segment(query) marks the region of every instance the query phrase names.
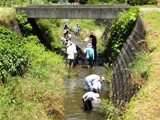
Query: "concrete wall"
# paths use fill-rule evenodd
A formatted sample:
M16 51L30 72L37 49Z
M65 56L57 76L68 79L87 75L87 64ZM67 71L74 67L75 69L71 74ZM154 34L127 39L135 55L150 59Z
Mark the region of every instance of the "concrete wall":
M134 29L133 30L131 34L128 38L126 42L124 43L123 48L122 48L120 53L115 61L114 60L113 67L113 74L112 87L113 93L112 99L113 103L122 109L125 104L130 101L131 98L134 94L135 93L133 84L132 84L129 72L126 69L131 63L135 58L136 53L139 51L141 51L141 47L140 42L143 38L144 39L146 33L145 28L143 22L143 21L140 16L139 16Z
M18 7L16 9L17 13L23 13L27 14L28 18L54 18L77 19L116 19L118 15L118 12L129 9L129 6L127 5L52 5L48 6L44 5L42 6L38 5L36 6Z

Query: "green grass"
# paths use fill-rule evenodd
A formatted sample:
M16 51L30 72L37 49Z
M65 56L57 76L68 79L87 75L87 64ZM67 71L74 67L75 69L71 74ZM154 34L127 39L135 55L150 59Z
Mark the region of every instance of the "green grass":
M160 42L160 33L159 35L160 27L160 18L159 16L160 12L152 11L154 12L141 12L142 17L144 21L144 23L146 27L147 33L146 38L145 38L148 43L150 49L155 48L155 50L150 53L149 56L149 64L151 64L151 66L150 70L148 74L148 80L146 84L146 85L143 86L137 95L133 97L129 104L128 103L127 108L125 114L123 115L123 119L128 120L158 120L160 117L160 93L160 75L159 77L160 71L160 64L159 60L160 56L160 46L159 48Z
M91 33L97 36L97 40L100 40L101 37L103 32L104 32L105 28L105 25L101 24L103 25L96 25L93 19L73 19L70 21L71 25L70 23L70 27L74 32L75 26L76 28L76 24L77 22L80 26L81 28L80 37L81 35L80 40L84 40L85 38L89 37L89 33L90 35Z

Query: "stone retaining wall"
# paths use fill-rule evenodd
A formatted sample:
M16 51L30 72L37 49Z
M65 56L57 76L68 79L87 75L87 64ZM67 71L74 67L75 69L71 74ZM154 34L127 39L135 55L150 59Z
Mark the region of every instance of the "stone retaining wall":
M124 42L123 48L122 48L120 53L115 61L114 60L113 67L113 71L112 88L112 100L114 104L122 109L126 103L130 101L131 97L134 95L134 91L133 86L131 82L130 75L126 70L127 67L130 66L131 63L135 58L136 53L141 50L140 45L141 44L139 44L142 39L144 39L146 33L142 18L139 16L136 23L135 27L125 43Z

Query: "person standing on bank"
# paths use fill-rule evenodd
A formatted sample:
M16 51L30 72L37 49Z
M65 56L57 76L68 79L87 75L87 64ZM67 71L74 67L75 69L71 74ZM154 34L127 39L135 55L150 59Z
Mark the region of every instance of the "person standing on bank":
M92 47L94 50L94 61L98 60L97 59L97 39L95 35L91 34L90 34L89 38L90 37L92 41Z
M77 38L80 36L80 26L77 22L75 30L76 39Z
M92 68L93 67L94 53L94 48L93 50L92 46L90 42L87 46L88 47L84 49L85 56L87 60L87 62L88 62L90 67Z
M93 100L100 101L99 97L101 96L97 93L92 92L88 92L84 94L82 98L83 104L84 106L84 110L87 110L92 111L93 108L92 103Z
M103 81L106 79L102 76L100 77L99 75L95 74L90 74L92 75L88 75L85 79L85 82L88 88L88 91L92 92L93 90L93 83L97 81Z

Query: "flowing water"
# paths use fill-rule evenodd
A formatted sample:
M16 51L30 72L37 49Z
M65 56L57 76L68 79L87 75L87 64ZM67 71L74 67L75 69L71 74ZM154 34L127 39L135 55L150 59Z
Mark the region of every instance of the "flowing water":
M93 106L93 111L91 112L84 112L83 107L82 97L87 91L87 86L84 81L85 77L91 74L96 74L100 76L105 75L105 68L101 66L98 65L98 63L95 63L94 68L87 68L81 65L76 65L74 68L70 69L69 74L70 72L74 75L71 77L69 77L64 80L65 87L66 91L66 95L64 99L64 116L59 120L105 120L105 116L104 113L100 107L101 104L94 103ZM100 94L101 99L105 99L109 98L109 88L107 82L104 82L102 85L102 90ZM72 42L74 43L82 49L82 50L87 46L88 42L81 41L79 40L73 35L73 37Z
M80 65L78 65L72 69L71 72L76 75L75 76L70 78L66 78L66 79L64 82L66 90L67 93L66 93L64 105L64 117L61 119L66 120L104 120L104 114L100 108L100 104L93 103L93 112L84 112L83 109L83 105L82 98L83 94L87 92L87 86L84 81L84 79L86 76L91 74L104 75L105 71L105 68L100 66L96 66L93 68L85 68ZM100 94L101 98L105 98L104 99L108 98L109 94L109 90L105 81L102 85L102 91Z

